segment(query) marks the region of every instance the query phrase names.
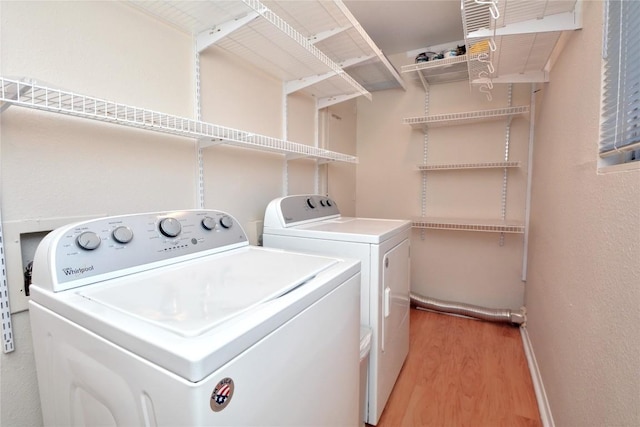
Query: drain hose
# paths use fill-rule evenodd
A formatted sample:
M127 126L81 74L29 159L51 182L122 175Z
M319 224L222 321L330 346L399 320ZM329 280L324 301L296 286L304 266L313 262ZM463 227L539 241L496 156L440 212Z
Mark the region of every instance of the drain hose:
M469 304L444 301L418 295L414 293L410 293L410 299L412 304L418 307L436 311L467 316L487 321L496 322L503 322L521 325L526 321L525 310L523 306L519 311L513 311L509 309L493 309L485 308Z

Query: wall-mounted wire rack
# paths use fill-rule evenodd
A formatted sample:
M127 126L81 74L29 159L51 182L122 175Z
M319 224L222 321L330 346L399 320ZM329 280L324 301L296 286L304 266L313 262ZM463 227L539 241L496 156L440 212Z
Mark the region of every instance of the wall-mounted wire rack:
M284 1L264 0L267 6L286 21L297 31L304 36L315 46L341 67L368 91L374 91L395 88L405 88L405 82L395 68L369 36L342 1L338 0L326 1Z
M467 61L475 60L466 54L458 56L405 65L401 67L401 73L417 73L426 91L428 86L433 84L445 83L466 80L469 78Z
M144 1L133 0L126 2L150 15L167 23L196 38L198 51L202 52L213 45L237 55L284 82L287 93L302 91L316 97L324 106L362 95L371 99L369 91L394 87L404 87L404 82L395 69L358 23L341 1L307 1L303 2L250 0L211 2L180 2L160 0Z
M438 60L406 65L401 68L402 73L417 73L423 85L444 83L468 79L472 87L480 88L490 98L494 83L531 83L548 81L552 57L558 47L560 38L563 33L581 28L581 0L545 0L533 1L511 0L462 0L462 16L466 51L466 55Z
M334 152L305 144L297 143L190 119L166 114L142 108L127 105L39 85L34 82L0 78L0 101L9 105L13 105L111 123L198 140L204 146L215 144L225 144L294 156L306 157L326 161L337 161L357 164L357 157Z
M412 227L426 229L434 229L460 231L489 232L496 233L509 233L520 234L524 233L524 225L517 222L498 221L492 220L486 220L438 218L432 218L426 217L424 218L416 218L412 220Z
M502 161L500 162L485 162L463 163L432 164L418 165L418 169L421 171L434 171L453 170L476 169L493 169L514 168L518 168L522 165L520 161Z
M423 132L426 138L429 133L429 128L438 127L464 125L491 121L506 120L505 143L505 157L503 161L491 162L439 163L427 163L426 146L423 165L417 165L417 169L423 173L422 207L422 217L412 220L412 226L422 230L424 239L424 229L430 229L489 232L500 233L500 242L502 246L505 233L523 234L525 230L524 224L518 222L506 221L506 196L507 174L509 169L521 167L521 162L509 160L509 131L512 119L529 113L529 105L511 107L512 94L512 87L510 84L508 92L508 106L503 108L488 110L432 115L402 119L403 123ZM427 172L437 171L468 170L479 170L477 169L503 170L502 204L501 209L502 214L500 219L490 220L483 220L451 218L433 218L426 215L426 187L425 183ZM429 86L425 85L425 113L428 113Z
M581 0L547 0L533 1L511 0L462 0L463 26L467 53L480 55L479 61L468 62L470 84L479 88L489 96L494 83L548 82L552 58L563 32L575 30L581 28Z
M403 119L403 124L409 125L413 128L423 130L428 128L449 126L470 124L488 121L506 119L510 120L516 116L529 113L529 105L525 106L519 106L487 110L467 112L442 114L407 118Z

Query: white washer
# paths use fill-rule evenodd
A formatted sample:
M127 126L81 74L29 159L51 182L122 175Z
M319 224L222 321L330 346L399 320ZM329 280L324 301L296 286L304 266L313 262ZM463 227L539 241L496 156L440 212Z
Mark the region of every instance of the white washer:
M408 352L409 344L409 279L410 221L400 220L342 217L334 200L318 195L296 195L276 199L270 202L265 212L263 238L264 246L359 259L361 263L361 322L372 329L372 343L369 362L369 381L367 418L366 422L375 425L378 421L395 383Z
M31 293L30 314L40 394L45 425L137 425L141 426L358 425L360 282L358 261L249 246L244 232L234 218L220 211L196 210L110 217L83 222L55 230L42 241L35 255Z

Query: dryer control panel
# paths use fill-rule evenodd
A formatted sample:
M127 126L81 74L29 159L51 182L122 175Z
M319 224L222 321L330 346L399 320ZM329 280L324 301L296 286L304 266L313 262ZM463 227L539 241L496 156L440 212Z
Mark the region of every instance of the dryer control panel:
M280 228L302 223L339 217L340 213L336 202L328 197L320 195L294 195L273 200L268 206L265 214L264 227L271 227Z
M53 231L43 239L36 251L33 267L33 285L55 291L64 290L161 266L224 251L248 244L247 236L242 228L233 217L224 212L212 210L186 210L179 211L116 216L90 220L66 226Z

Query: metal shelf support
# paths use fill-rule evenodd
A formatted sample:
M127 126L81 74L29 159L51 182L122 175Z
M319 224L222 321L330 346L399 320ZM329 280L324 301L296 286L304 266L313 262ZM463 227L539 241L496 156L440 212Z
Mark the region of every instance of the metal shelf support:
M9 353L15 350L14 346L10 306L9 301L9 294L6 270L6 265L4 251L4 240L2 230L2 220L0 216L0 321L2 328L2 337L3 353Z
M226 37L233 32L243 27L259 17L261 15L256 11L250 11L248 14L241 18L217 25L212 28L197 35L196 40L197 50L199 54L202 51Z

